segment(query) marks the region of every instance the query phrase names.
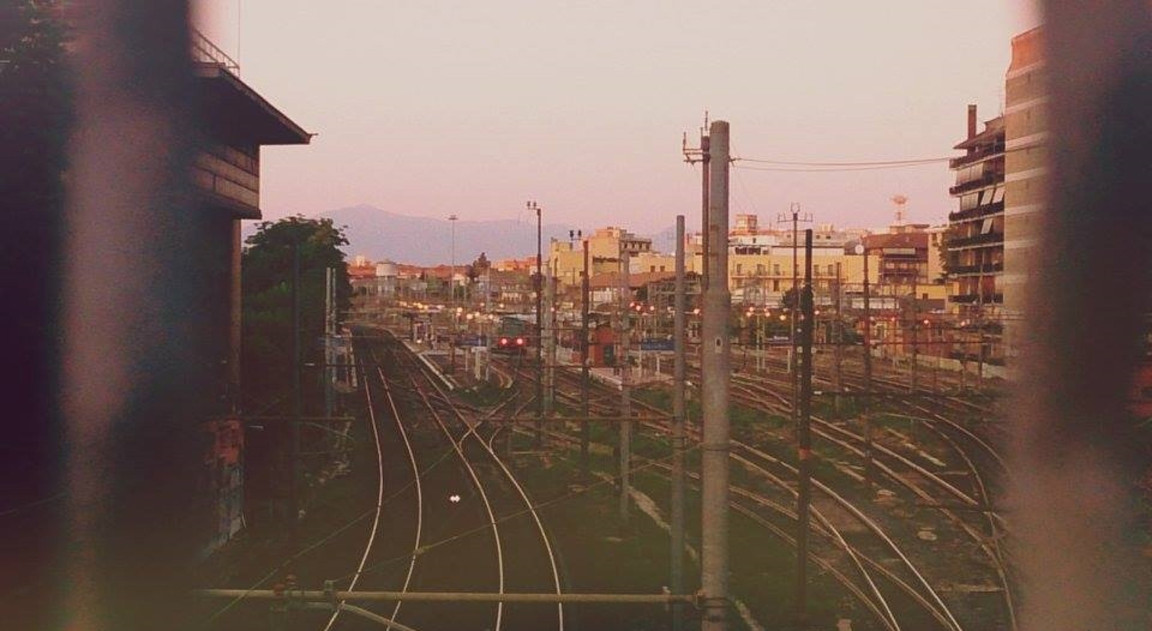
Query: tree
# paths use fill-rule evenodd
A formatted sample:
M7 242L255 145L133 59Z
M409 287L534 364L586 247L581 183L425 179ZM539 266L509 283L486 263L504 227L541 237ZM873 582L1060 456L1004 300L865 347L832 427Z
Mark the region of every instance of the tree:
M42 0L18 0L0 3L0 204L5 225L0 233L0 302L3 306L3 346L9 366L18 368L7 372L4 389L8 418L15 421L7 424L5 466L0 468L0 478L12 483L0 485L0 497L8 504L20 503L9 492L42 498L57 483L52 479L61 444L51 411L55 391L47 385L55 380L58 334L54 321L58 302L61 222L64 215L64 177L67 167L67 143L73 119L72 83L67 70L64 46L68 32L59 17L59 2Z
M784 309L792 309L793 307L800 308L796 298L798 294L797 288L789 288L782 294L780 302L780 307Z
M323 362L325 268L335 267L338 323L350 305L351 288L344 253L338 248L348 244L342 228L337 228L329 218L313 219L295 216L258 225L258 231L247 239L242 262L243 313L242 376L243 400L249 410L275 405L277 401L289 401L292 382L292 285L293 247L299 247L302 363L318 365ZM319 371L303 372L305 408L316 407L321 399Z
M484 276L490 268L490 263L486 257L486 255L483 251L478 258L465 267L465 275L468 280L468 288L466 288L466 298L472 294L471 287L474 286L478 279Z

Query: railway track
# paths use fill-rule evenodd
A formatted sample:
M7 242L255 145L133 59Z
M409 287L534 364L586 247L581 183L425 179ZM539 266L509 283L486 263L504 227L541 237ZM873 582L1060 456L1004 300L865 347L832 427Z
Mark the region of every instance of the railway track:
M893 539L884 534L886 528L850 502L836 494L831 488L818 482L818 487L825 497L832 498L840 510L849 512L866 525L907 568L908 576L901 578L884 571L884 565L872 559L874 554L857 551L837 542L836 533L827 517L818 516L818 531L850 557L855 554L861 560L856 570L867 584L862 587L847 588L859 598L861 593L875 592L877 582L894 585L931 615L942 629L965 629L932 582L897 545ZM763 508L767 507L779 515L796 493L788 479L795 477L795 469L780 458L739 441L733 441L733 458L741 467L751 470L759 470L759 474L788 495L784 500L767 498L736 484L732 509L751 517L756 508L739 502L746 501ZM968 536L982 548L1004 584L1009 584L1003 572L1003 559L999 549L988 544L985 537L952 511L943 511L959 533L951 533L952 538ZM860 451L849 443L852 436L836 425L826 422L822 432L826 439L848 451ZM935 487L947 489L969 505L977 502L967 494L924 468L925 475ZM895 458L902 468L913 468L910 459L885 447L886 457ZM937 503L936 497L913 483L912 490L925 503ZM866 603L874 614L884 611L883 595ZM906 486L910 483L889 465L887 474ZM877 616L889 629L900 624L891 616ZM882 576L873 581L867 570L859 565L865 565ZM767 466L783 467L783 472L771 473ZM1009 611L1008 618L1012 618L1010 597L1005 591ZM662 433L666 428L658 424L649 425ZM970 628L990 628L982 621ZM781 411L781 401L776 401L776 412ZM787 530L777 527L776 535ZM611 413L611 408L605 407L602 412ZM757 519L769 519L761 514Z
M446 490L440 494L452 504L466 503L473 497L483 506L483 519L494 552L495 576L489 576L486 588L472 587L476 591L492 591L494 581L497 594L512 591L551 591L558 594L562 592L558 560L543 521L530 497L513 471L492 446L492 436L482 435L486 428L482 420L452 404L450 396L426 372L426 368L406 349L396 345L391 355L397 371L390 378L403 384L419 407L421 420L413 422L434 426L456 455L459 468L466 473L469 489L468 493ZM480 627L498 630L554 628L563 631L565 618L563 605L522 604L508 605L497 603L491 607L491 618ZM429 556L439 552L439 547L433 550L416 549L422 564L431 562ZM458 569L460 559L443 558L444 565ZM434 613L442 619L448 606L441 604ZM451 592L459 589L448 586L439 589ZM461 619L452 615L454 625ZM421 589L430 589L425 580Z

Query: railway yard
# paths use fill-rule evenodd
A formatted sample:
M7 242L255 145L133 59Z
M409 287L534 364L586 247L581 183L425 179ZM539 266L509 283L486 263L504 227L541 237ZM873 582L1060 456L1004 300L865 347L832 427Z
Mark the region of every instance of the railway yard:
M284 629L380 628L383 621L399 629L529 629L668 628L672 608L681 607L689 630L701 624L696 606L668 604L671 460L670 391L666 386L634 387L629 400L632 423L626 514L620 514L619 428L623 404L619 387L599 380L583 381L578 365L557 368L552 416L538 423L537 378L541 376L530 353L493 356L487 382L449 371L447 355L422 354L398 332L364 326L354 331L359 390L346 396L355 420L337 432L352 448L349 473L318 487L294 536L273 546L238 545L204 569L212 584L234 590L202 603L212 629L252 628L274 618ZM812 429L813 445L808 628L989 630L1017 628L1011 523L997 508L1006 475L996 397L944 374L920 380L915 391L904 373L878 365L867 393L856 361L844 361L837 406L833 401L831 357L817 355ZM779 357L744 363L731 374L730 523L731 549L729 619L749 629L794 628L797 471L790 377ZM685 601L699 589L699 396L688 395ZM329 589L326 599L258 598L266 590L290 594ZM582 448L582 408L586 399L590 419L586 453ZM377 593L376 600L338 598L342 592ZM700 384L699 367L689 361L688 381Z

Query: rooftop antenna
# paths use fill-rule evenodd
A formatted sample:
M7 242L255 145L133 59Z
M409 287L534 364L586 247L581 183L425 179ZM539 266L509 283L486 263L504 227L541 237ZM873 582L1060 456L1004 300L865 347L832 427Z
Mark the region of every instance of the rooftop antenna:
M905 226L905 205L908 201L908 197L902 194L897 194L890 198L896 205L895 212L895 219L894 226Z

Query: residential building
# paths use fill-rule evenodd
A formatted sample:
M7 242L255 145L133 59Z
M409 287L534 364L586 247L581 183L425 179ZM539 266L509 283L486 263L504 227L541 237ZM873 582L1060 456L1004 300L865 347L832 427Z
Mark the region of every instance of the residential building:
M1004 125L1005 131L1004 257L1003 298L1006 355L1010 358L1018 352L1019 328L1023 324L1024 302L1024 289L1032 262L1032 251L1035 246L1044 212L1048 153L1046 146L1048 126L1046 78L1042 28L1038 27L1013 37L1011 62L1006 76Z
M956 352L965 356L960 358L999 363L1003 362L1002 330L1005 258L1005 118L1001 116L985 121L983 130L977 131L977 107L969 104L967 116L967 137L953 148L966 152L949 162L957 180L949 193L958 200L958 210L950 213L947 235L947 271L952 287L948 303L962 330L979 338L979 345L958 345Z

